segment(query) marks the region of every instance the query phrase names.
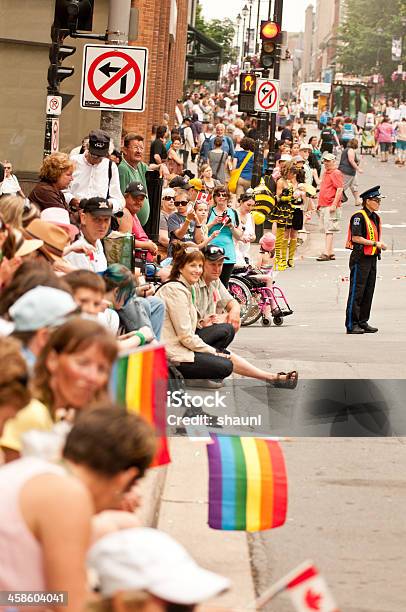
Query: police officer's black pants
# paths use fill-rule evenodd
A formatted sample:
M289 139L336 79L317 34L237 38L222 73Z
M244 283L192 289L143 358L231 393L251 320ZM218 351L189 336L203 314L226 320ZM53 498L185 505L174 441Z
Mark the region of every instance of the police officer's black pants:
M369 320L376 279L377 261L377 256L366 256L362 253L355 251L351 253L349 264L350 270L350 286L346 314L346 326L347 330L351 331L355 325L365 325Z

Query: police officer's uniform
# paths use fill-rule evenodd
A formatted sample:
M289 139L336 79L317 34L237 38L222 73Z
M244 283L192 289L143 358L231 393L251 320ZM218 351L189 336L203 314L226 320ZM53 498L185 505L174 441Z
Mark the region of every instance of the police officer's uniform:
M355 334L368 333L376 333L378 329L370 326L368 322L370 314L376 279L377 261L380 257L380 250L375 244L381 240L381 223L379 215L370 211L364 206L362 210L352 215L350 222L346 247L352 250L349 263L350 271L350 286L346 312L346 323L347 333ZM364 192L360 196L365 203L367 199L382 198L379 185ZM373 245L364 245L352 242L352 236L358 236L374 241Z

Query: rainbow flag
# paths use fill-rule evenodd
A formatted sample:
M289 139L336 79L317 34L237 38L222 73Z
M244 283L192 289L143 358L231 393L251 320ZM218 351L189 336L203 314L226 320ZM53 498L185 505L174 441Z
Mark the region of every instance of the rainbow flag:
M155 345L150 347L146 346L118 359L113 368L110 383L111 394L119 405L125 406L128 412L140 415L156 429L159 443L157 453L152 466L167 464L170 460L166 435L166 411L168 371L165 350L163 346Z
M279 442L264 439L249 437L232 437L211 435L212 443L207 445L209 464L209 526L214 529L227 530L240 530L253 532L275 528L285 523L287 511L287 478L284 459Z

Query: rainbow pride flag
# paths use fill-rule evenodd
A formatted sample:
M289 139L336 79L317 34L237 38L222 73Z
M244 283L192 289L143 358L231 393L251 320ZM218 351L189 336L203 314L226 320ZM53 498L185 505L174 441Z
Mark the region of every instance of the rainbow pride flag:
M209 464L209 526L214 529L227 530L240 530L253 532L275 528L285 523L287 512L287 478L284 459L279 442L264 439L249 437L212 436L212 443L207 445Z
M118 359L113 368L110 383L111 394L119 405L126 407L128 412L140 415L156 429L158 438L158 446L157 453L152 466L167 464L170 460L166 435L166 410L168 375L167 362L164 346L150 346L146 346Z

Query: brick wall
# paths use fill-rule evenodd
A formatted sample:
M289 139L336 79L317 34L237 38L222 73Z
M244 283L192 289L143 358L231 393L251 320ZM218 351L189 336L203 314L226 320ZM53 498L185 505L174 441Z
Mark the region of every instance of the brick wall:
M178 15L177 24L176 40L169 36L170 10L171 0L133 0L133 5L139 9L139 18L138 37L136 41L129 43L138 46L144 46L148 48L149 52L146 105L144 113L124 113L123 128L127 131L134 131L144 136L147 150L151 137L151 129L153 124L162 124L164 112L170 114L170 126L174 121L174 112L177 98L182 96L185 66L187 27L187 10L188 0L177 0Z

